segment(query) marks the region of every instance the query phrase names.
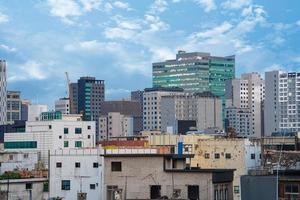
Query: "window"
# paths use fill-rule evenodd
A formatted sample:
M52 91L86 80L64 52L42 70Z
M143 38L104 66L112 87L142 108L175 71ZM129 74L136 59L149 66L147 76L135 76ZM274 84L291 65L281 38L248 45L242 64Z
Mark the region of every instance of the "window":
M90 184L90 188L91 190L95 190L96 185L94 184Z
M80 162L75 162L75 168L80 168Z
M62 136L59 136L59 139L62 139Z
M9 149L24 149L33 148L37 148L37 142L35 141L12 141L10 142L4 142L4 148Z
M251 159L255 159L255 154L251 154Z
M57 168L61 168L62 167L62 163L61 162L57 162L56 165Z
M82 147L82 141L75 141L75 147Z
M64 147L69 147L69 142L68 141L64 141Z
M13 155L9 155L9 160L13 160L14 155L13 157Z
M52 125L47 126L50 128L48 129L52 129Z
M111 162L111 171L122 171L122 163L120 162Z
M99 166L99 164L95 162L93 164L93 168L98 168Z
M294 199L298 198L299 192L299 188L297 184L285 184L285 197L288 198Z
M219 159L220 158L220 154L219 153L215 153L214 157L215 155L215 159Z
M61 185L61 189L64 190L70 190L70 180L62 180Z
M87 129L90 130L91 128L90 124L88 127L87 125Z
M205 153L205 159L209 159L210 158L210 154L209 153Z
M26 183L25 185L25 189L28 190L32 189L32 183Z
M226 159L231 159L231 154L230 153L226 153L225 156Z
M75 128L75 134L81 134L82 133L82 129L80 128Z
M239 186L234 186L234 192L235 194L239 194Z
M69 129L68 128L64 128L64 134L68 134L69 133Z
M27 159L29 156L28 152L27 154L26 152L23 156L24 159Z
M91 138L89 134L88 137L89 140Z

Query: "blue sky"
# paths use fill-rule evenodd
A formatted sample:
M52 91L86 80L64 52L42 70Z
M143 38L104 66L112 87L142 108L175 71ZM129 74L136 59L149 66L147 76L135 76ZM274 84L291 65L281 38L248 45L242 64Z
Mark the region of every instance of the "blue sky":
M300 59L300 0L283 1L277 0L172 0L130 0L126 1L108 0L0 0L0 58L8 61L8 89L22 91L22 96L31 100L36 103L44 103L52 106L55 99L66 95L66 83L64 72L68 71L72 81L76 81L81 76L90 75L106 81L106 99L115 99L129 96L129 91L151 87L151 63L173 58L178 50L210 52L214 55L223 56L235 54L237 76L245 72L257 71L263 74L265 70L279 69L299 71Z

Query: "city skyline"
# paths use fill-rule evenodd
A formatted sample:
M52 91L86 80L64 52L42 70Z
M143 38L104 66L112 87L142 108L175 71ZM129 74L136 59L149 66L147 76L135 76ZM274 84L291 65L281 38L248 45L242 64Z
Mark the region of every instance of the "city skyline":
M8 90L20 90L23 98L30 98L33 102L44 103L54 107L54 101L61 97L66 96L66 81L63 72L68 71L73 82L83 76L89 75L106 81L107 89L106 93L107 99L115 99L130 96L130 91L152 86L151 76L152 63L164 61L168 59L174 59L178 50L205 52L218 56L236 55L236 76L248 72L256 71L264 75L265 71L273 69L283 68L287 71L294 71L300 63L300 59L297 34L300 30L300 15L295 8L299 7L300 3L296 1L291 1L287 4L283 2L275 2L243 0L226 1L208 0L136 1L69 0L59 4L56 0L38 1L32 1L23 2L11 1L2 2L0 6L0 23L2 27L0 34L2 39L0 43L0 58L7 60L7 68Z

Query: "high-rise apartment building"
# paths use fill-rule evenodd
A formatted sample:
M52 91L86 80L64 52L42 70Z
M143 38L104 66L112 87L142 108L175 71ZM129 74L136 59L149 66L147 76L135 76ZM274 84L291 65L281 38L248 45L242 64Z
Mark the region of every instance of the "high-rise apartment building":
M133 134L133 117L124 115L120 114L122 113L115 112L111 112L106 115L104 115L100 116L99 121L99 125L100 139L103 140L109 139L111 137L128 136L132 136Z
M220 130L223 129L222 114L222 100L215 95L210 92L202 92L204 93L185 94L173 96L163 96L161 99L161 130L164 132L179 134L184 134L189 131L190 121L195 121L196 126L192 126L192 128L196 128L198 130L216 129Z
M77 114L78 112L78 84L76 83L70 83L69 86L69 92L70 108L70 113L73 114Z
M300 73L294 72L286 73L288 72L275 71L265 72L266 89L265 108L264 115L265 113L265 135L270 135L275 132L279 132L283 134L290 132L295 132L300 131Z
M108 115L108 113L116 112L126 116L134 118L133 119L133 133L136 135L140 133L143 129L142 114L142 109L139 102L138 101L120 100L118 101L104 101L102 104L102 109L101 114L104 115Z
M21 120L27 121L28 119L28 110L30 104L31 106L31 101L27 99L22 99L21 104Z
M182 88L147 88L144 90L143 99L143 130L149 131L152 130L161 130L161 100L162 96L169 96L180 95L184 93Z
M60 99L55 101L55 111L59 111L63 114L70 114L70 103L69 98L60 98Z
M225 120L230 127L243 132L237 132L238 135L246 136L261 137L263 133L263 105L265 94L265 82L258 73L248 73L246 74L242 74L240 78L226 81L226 91L227 107L225 115L226 115L226 120ZM250 119L250 124L245 129L238 127L241 121L234 121L237 120L244 120L242 113L252 113L248 116ZM245 132L242 130L246 130Z
M70 103L71 113L83 114L83 119L87 121L96 121L96 136L98 141L99 131L98 120L101 114L102 103L105 99L105 87L104 80L98 80L94 77L81 77L76 83L72 83L69 85L70 97Z
M174 60L168 60L161 62L153 63L153 87L179 87L183 89L188 92L200 92L209 91L218 96L223 98L225 94L225 80L231 79L235 77L235 56L222 57L212 56L208 53L197 52L187 53L184 51L179 51ZM225 104L225 100L223 103Z
M6 75L6 61L4 60L0 60L0 125L2 125L6 123L6 119L7 119L6 115L7 113L6 109L7 103L7 91L6 86L7 88Z
M131 101L135 101L139 102L139 104L142 112L143 108L143 95L144 91L138 90L134 91L132 91L131 94Z
M95 77L81 77L78 81L77 83L71 83L71 88L70 92L71 100L70 99L71 105L71 109L74 110L77 106L77 110L76 113L81 114L83 114L84 118L84 120L92 120L97 121L101 113L101 105L105 98L104 80L96 80Z
M11 124L15 122L13 121L20 120L21 120L21 103L21 92L19 91L7 91L7 123Z

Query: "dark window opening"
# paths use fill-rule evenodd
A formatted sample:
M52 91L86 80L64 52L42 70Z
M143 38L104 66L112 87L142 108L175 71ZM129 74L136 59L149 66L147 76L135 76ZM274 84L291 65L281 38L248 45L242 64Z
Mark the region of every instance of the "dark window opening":
M122 163L120 162L111 162L111 171L122 171Z
M150 188L150 199L159 199L161 196L161 186L159 185L151 185Z

